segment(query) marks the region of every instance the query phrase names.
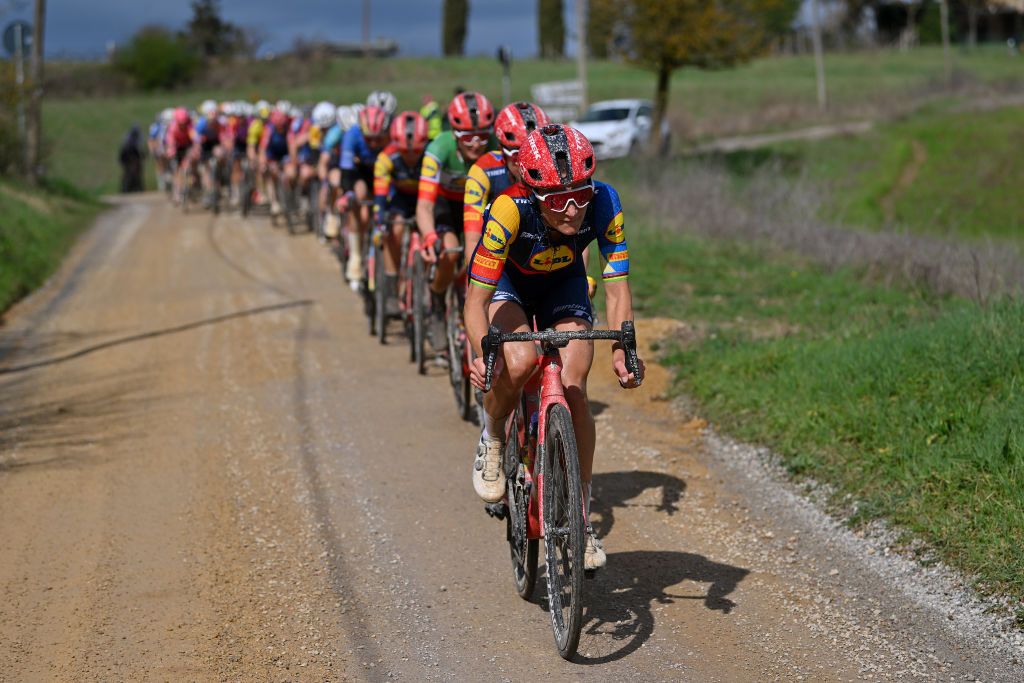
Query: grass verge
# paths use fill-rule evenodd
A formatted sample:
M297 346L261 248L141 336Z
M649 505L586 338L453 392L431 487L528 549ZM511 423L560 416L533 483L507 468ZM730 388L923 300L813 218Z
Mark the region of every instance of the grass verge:
M965 300L875 284L856 269L827 270L801 258L753 243L695 237L654 228L640 209L630 222L631 281L640 313L670 315L697 326L696 340L671 345L664 358L677 372L676 390L696 398L703 414L732 436L773 447L793 473L830 484L847 512L853 500L852 524L885 517L926 542L934 555L977 578L980 588L1024 598L1024 431L1018 416L1024 413L1024 354L1020 342L1024 305L1007 301L984 308Z
M64 183L54 183L41 190L34 190L6 180L0 180L0 216L4 217L0 231L0 313L42 284L56 269L76 238L89 224L101 207L98 203Z

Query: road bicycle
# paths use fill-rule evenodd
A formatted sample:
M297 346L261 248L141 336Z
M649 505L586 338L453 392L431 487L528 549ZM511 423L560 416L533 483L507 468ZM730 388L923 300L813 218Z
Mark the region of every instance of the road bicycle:
M203 194L201 179L197 166L198 160L193 160L188 162L184 172L184 176L178 194L178 201L184 214L199 206Z
M643 378L637 355L635 329L632 321L624 321L620 330L554 331L504 333L492 325L483 341L486 371L484 392L490 391L496 358L502 344L510 342L538 342L541 350L537 368L525 387L519 404L506 425L506 444L502 465L506 478L506 498L502 503L487 505L487 512L493 516L505 519L516 590L519 596L529 600L536 584L539 540L543 538L549 610L556 646L562 658L571 659L577 650L582 622L585 535L587 524L580 480L578 453L571 415L561 379L561 362L559 350L573 340L614 340L625 350L626 366L640 384Z
M446 294L446 327L449 358L449 380L454 394L457 411L461 419L483 425L482 403L482 393L475 389L470 382L470 369L474 355L467 334L463 315L468 277L465 271L453 281Z
M376 227L373 233L371 253L367 263L374 294L374 326L371 333L377 335L381 344L386 344L388 321L394 319L408 321L412 313L411 309L416 299L411 296L403 296L409 285L413 267L412 261L408 256L409 245L415 242L418 248L419 243L418 238L413 240L416 222L414 217L391 216L385 223ZM395 291L391 293L387 292L384 262L384 242L389 238L392 228L396 224L404 226L399 252ZM390 293L397 296L398 309L389 313L387 309L387 300ZM409 329L408 322L404 326Z
M240 162L241 174L238 185L239 209L242 218L246 218L252 210L254 205L254 198L256 181L253 166L249 158L243 157Z

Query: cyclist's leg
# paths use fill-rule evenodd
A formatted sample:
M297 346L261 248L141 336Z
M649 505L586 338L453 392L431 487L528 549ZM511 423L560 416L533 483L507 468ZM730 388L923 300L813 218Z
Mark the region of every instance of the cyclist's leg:
M336 166L330 168L327 174L328 183L326 208L327 216L324 229L325 235L329 240L336 240L340 232L341 222L341 218L338 214L335 205L336 200L340 189L341 179L341 170Z

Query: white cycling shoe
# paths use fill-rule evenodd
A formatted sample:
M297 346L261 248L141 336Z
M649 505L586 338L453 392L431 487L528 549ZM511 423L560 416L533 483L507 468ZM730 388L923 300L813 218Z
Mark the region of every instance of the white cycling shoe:
M584 571L592 571L606 567L607 559L602 543L597 537L593 527L588 526L586 530L586 538L584 556Z
M505 494L506 486L505 475L501 468L502 454L504 444L496 439L481 439L477 448L473 469L473 483L476 493L484 502L491 503L501 502Z

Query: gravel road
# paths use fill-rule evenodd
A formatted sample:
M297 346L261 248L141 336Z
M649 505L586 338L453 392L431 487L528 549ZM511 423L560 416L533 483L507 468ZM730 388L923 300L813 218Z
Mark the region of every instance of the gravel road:
M591 382L599 435L594 504L596 525L606 539L610 567L587 585L585 624L577 662L562 662L554 649L540 581L533 602L521 601L513 591L503 525L487 517L469 482L476 428L458 420L442 370L417 377L400 340L383 348L368 338L357 299L341 285L337 264L310 236L290 238L259 217L244 223L232 216L183 215L153 194L119 201L78 244L57 277L7 315L0 341L0 681L211 680L649 680L686 681L1023 680L1022 647L943 578L909 568L875 539L861 539L835 525L773 475L754 450L718 437L700 420L664 399L668 376L655 364L642 391L619 391L600 351ZM672 321L643 321L639 333L647 341L677 329Z

